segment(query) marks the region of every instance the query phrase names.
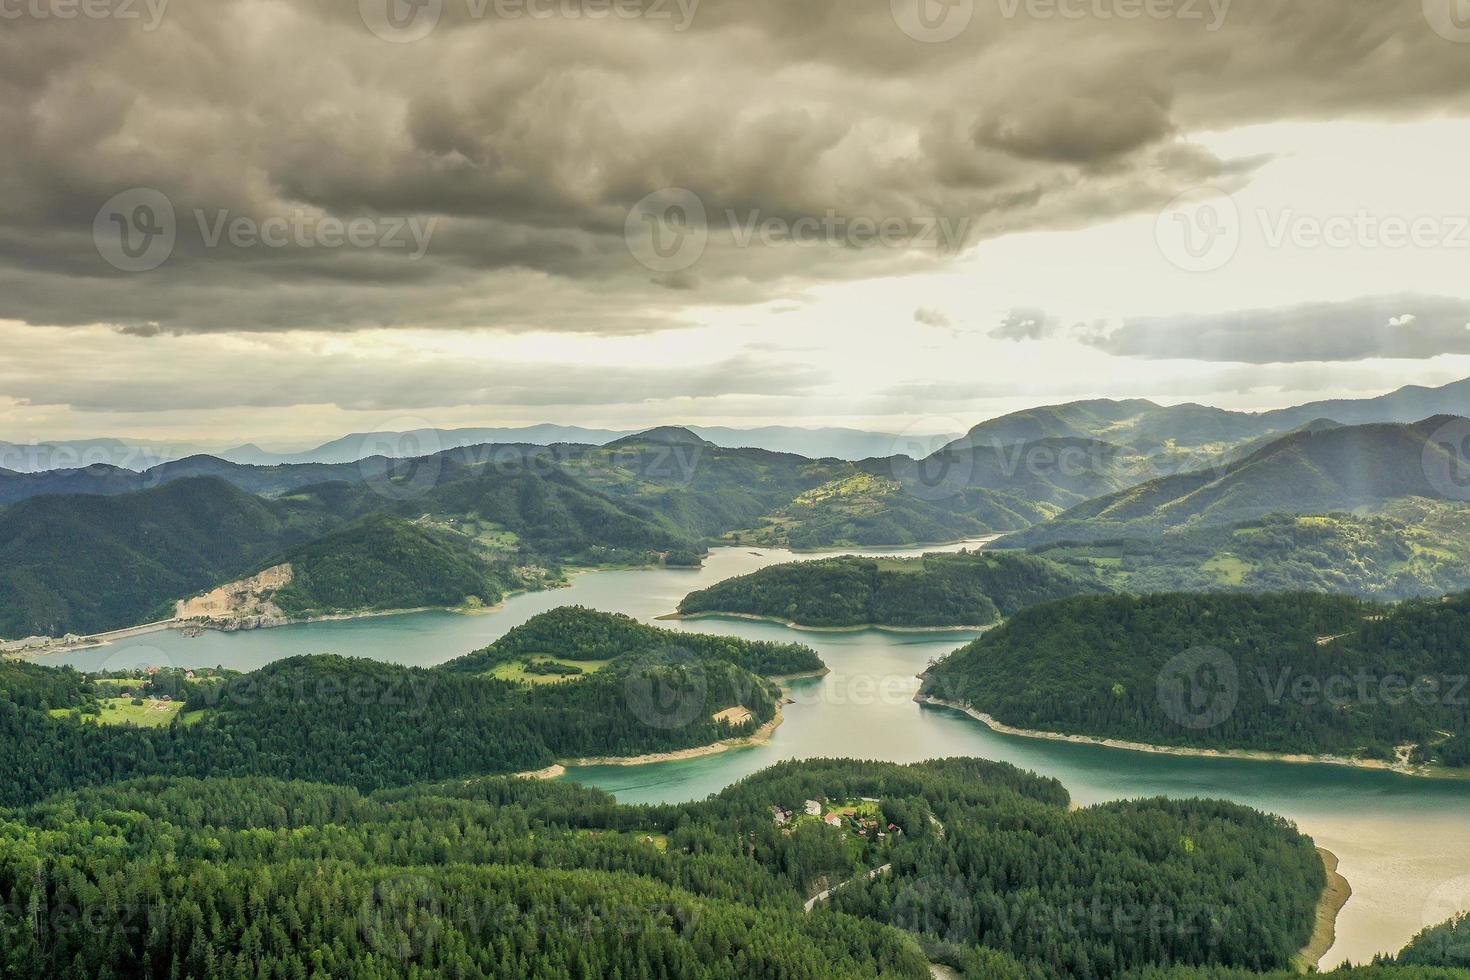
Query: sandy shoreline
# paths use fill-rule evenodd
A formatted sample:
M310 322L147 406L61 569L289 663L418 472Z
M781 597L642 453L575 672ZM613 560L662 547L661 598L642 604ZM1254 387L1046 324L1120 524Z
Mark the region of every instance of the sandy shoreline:
M1332 852L1318 845L1317 851L1323 863L1326 874L1326 881L1316 909L1314 930L1308 944L1293 958L1297 967L1302 973L1318 966L1321 959L1336 941L1336 919L1352 894L1350 883L1338 872L1339 858Z
M218 624L207 625L188 620L169 620L85 636L73 643L59 643L39 649L17 652L12 655L26 658L41 657L103 647L119 640L161 632L194 628L216 632L244 632L323 622L330 622L431 612L445 612L463 615L476 615L498 611L504 602L476 609L461 607L419 607L403 609L374 610L289 618L279 622L237 629L225 629Z
M1382 771L1423 778L1466 778L1470 773L1462 773L1435 766L1406 766L1379 760L1354 759L1327 754L1318 755L1282 753L1259 750L1233 749L1203 749L1159 745L1086 735L1075 735L1017 728L1000 722L991 716L961 704L917 693L914 697L916 703L948 708L962 712L998 733L1028 738L1098 746L1129 751L1176 756L1301 764L1321 764Z
M715 618L725 618L774 623L794 630L814 632L857 632L872 630L901 633L983 632L999 624L910 627L876 624L862 624L846 626L815 626L802 624L772 616L733 612L703 611L695 613L672 613L657 617L659 621L692 620Z
M775 716L750 735L726 739L708 745L630 757L596 757L562 760L557 764L565 773L565 768L591 766L633 766L698 758L722 753L731 749L748 747L766 744L785 719L779 704Z
M900 545L878 546L850 545L831 545L803 548L788 544L758 543L737 540L721 539L718 543L719 547L751 549L783 550L795 554L824 554L833 556L860 555L913 551L919 549L949 547L968 544L984 546L1004 536L1003 534L990 534L973 537Z

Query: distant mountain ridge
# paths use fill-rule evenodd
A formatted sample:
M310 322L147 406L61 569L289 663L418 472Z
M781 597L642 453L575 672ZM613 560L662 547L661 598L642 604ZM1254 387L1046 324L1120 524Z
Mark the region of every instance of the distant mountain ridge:
M1161 477L1078 504L1053 519L1008 538L1006 543L1019 546L1154 536L1184 526L1228 524L1276 513L1297 514L1380 509L1391 502L1412 498L1463 500L1442 478L1462 466L1440 442L1438 433L1460 420L1438 415L1412 424L1381 423L1321 428L1305 428L1269 442L1247 456L1194 471Z
M170 444L160 440L103 438L29 444L0 441L0 471L22 474L100 466L137 472L202 454L240 465L267 466L307 464L348 464L374 456L401 458L430 455L446 450L492 444L550 445L565 444L601 446L657 430L592 428L548 423L521 427L428 428L397 431L353 433L299 452L273 452L252 443L216 450L196 444ZM716 426L659 426L663 428L683 428L711 444L727 448L753 448L817 458L861 459L892 454L911 441L898 434L838 427L767 426L748 428Z
M1024 443L1050 438L1096 439L1148 451L1171 442L1181 446L1220 445L1289 431L1319 418L1350 426L1375 422L1411 422L1436 415L1470 416L1470 382L1470 377L1438 387L1410 385L1372 398L1323 400L1264 412L1239 412L1192 403L1164 406L1145 399L1092 399L1030 408L983 421L963 435L922 437L933 445L948 437L952 449L966 444L990 446ZM601 446L652 430L622 430L546 423L517 427L426 428L400 431L352 433L299 452L273 452L251 443L217 451L196 444L169 444L155 440L102 438L27 444L0 441L0 472L29 473L102 464L137 471L204 453L235 464L258 466L311 463L343 464L378 455L395 458L431 455L439 451L488 444L574 444ZM894 433L836 427L762 426L746 428L692 425L681 427L714 445L856 461L898 455L911 449L916 438Z
M1406 386L1381 396L1364 399L1334 399L1258 413L1232 411L1192 403L1164 406L1142 399L1119 400L1097 399L1027 409L982 422L947 448L990 447L1030 442L1046 438L1092 438L1141 451L1153 451L1171 444L1182 447L1215 447L1287 432L1320 419L1344 425L1414 422L1437 415L1470 416L1470 378L1437 387Z

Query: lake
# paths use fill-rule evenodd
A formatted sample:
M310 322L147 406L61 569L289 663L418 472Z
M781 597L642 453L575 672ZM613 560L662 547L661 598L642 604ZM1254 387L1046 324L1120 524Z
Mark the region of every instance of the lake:
M699 799L778 760L821 755L906 761L966 754L1000 760L1060 779L1081 805L1138 796L1223 797L1286 816L1338 856L1354 894L1338 919L1338 941L1322 960L1324 969L1348 958L1361 963L1379 952L1394 952L1421 928L1470 907L1470 780L1433 780L1334 766L1184 758L999 735L958 712L913 704L918 672L974 635L962 633L815 632L744 620L705 619L656 623L683 630L805 642L818 650L832 673L793 685L785 720L768 744L691 760L634 767L589 767L571 770L568 778L612 792L626 803ZM477 615L425 613L336 621L230 634L212 632L190 639L175 631L145 635L98 648L42 657L42 662L96 671L149 664L251 670L286 656L330 652L429 667L483 646L542 611L574 603L654 622L690 591L777 562L820 557L767 548L717 548L702 568L588 572L576 575L568 588L514 596L499 611ZM864 552L901 556L956 547Z

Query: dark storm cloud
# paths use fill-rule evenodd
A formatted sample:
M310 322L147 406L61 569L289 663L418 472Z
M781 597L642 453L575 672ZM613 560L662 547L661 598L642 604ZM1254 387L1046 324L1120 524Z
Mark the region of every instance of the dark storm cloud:
M1129 319L1118 330L1089 342L1109 353L1122 356L1161 359L1174 358L1258 364L1398 358L1425 359L1444 354L1470 354L1470 300L1438 297L1401 296L1365 298L1346 302L1306 304L1278 309L1238 311L1222 314Z
M1197 182L1240 177L1253 162L1217 160L1179 134L1278 119L1395 118L1466 109L1465 49L1430 30L1418 4L1357 0L1237 0L1204 19L1046 16L1044 6L960 0L970 18L950 41L926 44L900 31L889 3L722 0L659 5L665 16L595 18L573 3L551 18L504 15L493 1L443 0L441 22L422 40L391 44L364 27L375 2L156 1L156 30L143 20L19 17L0 26L0 316L41 324L115 323L144 331L355 329L387 325L635 332L667 327L688 304L767 301L824 281L925 268L954 251L925 245L858 247L841 237L812 246L741 242L729 226L749 218L950 219L960 231L958 246L1012 230L1073 227L1161 204ZM99 257L92 226L104 202L135 186L159 190L175 210L177 238L166 261L149 271L122 273ZM706 210L708 241L690 265L651 268L637 262L623 238L630 207L663 187L690 188ZM375 220L383 236L349 248L287 238L279 245L209 243L208 224L220 215L253 223ZM435 222L420 254L385 243L387 223Z

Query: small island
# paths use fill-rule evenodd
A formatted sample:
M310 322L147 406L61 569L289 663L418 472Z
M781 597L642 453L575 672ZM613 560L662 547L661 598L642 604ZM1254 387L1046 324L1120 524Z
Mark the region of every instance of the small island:
M978 550L928 554L911 558L876 558L851 556L775 565L691 593L681 601L677 614L682 617L713 615L759 617L801 627L833 629L876 627L899 629L975 629L987 627L1029 605L1076 595L1107 591L1106 585L1088 566L1013 553Z

